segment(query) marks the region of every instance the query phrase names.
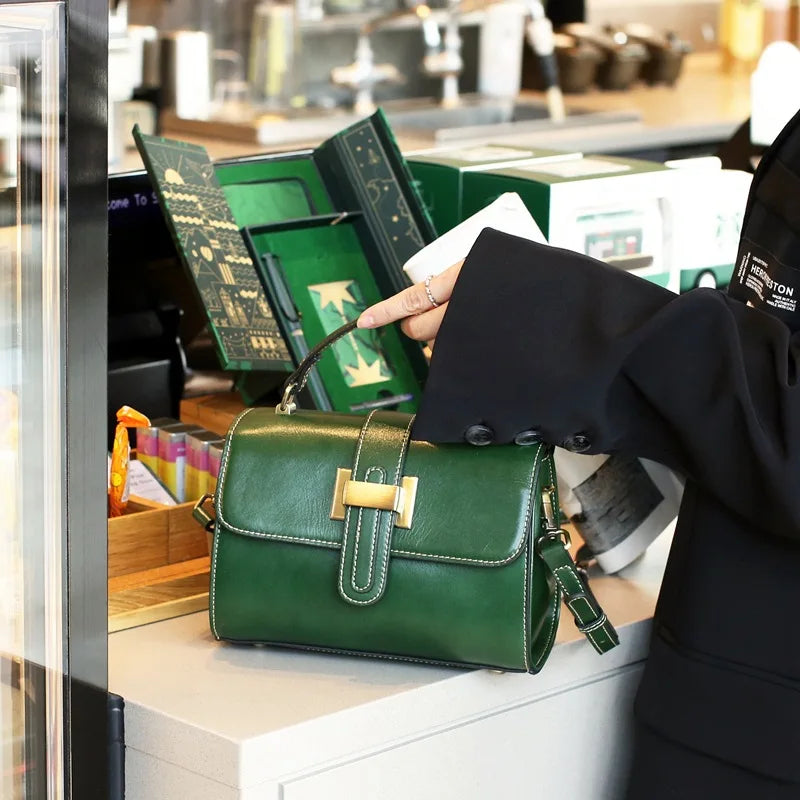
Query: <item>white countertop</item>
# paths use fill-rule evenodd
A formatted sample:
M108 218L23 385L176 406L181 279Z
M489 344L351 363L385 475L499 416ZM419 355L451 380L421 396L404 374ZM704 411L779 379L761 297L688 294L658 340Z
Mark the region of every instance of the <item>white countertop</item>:
M342 761L353 754L430 734L430 730L461 724L572 686L579 686L642 661L646 655L651 618L671 537L665 533L639 561L616 576L594 576L592 587L620 634L621 645L600 658L577 631L569 614L564 609L556 646L542 672L536 676L457 670L375 660L217 643L210 634L206 613L195 614L112 634L109 638L109 689L125 698L128 771L137 771L137 756L169 765L192 777L228 787L259 786L307 771L312 765Z

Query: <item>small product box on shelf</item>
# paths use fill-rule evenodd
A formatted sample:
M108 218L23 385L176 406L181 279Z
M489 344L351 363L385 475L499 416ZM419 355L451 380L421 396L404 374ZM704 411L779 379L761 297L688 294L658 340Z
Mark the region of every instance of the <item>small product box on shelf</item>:
M180 504L186 500L185 481L186 451L187 447L186 438L187 434L200 431L196 426L183 424L169 426L159 429L158 438L158 476Z
M137 459L143 463L153 474L158 475L158 432L160 428L172 425L180 424L178 420L170 417L162 417L151 420L150 426L136 429L136 437Z
M485 171L464 173L464 213L471 216L504 192L517 192L551 245L583 253L678 291L677 271L673 270L674 253L672 218L684 179L682 172L656 162L601 155L555 162L526 164Z
M210 444L208 450L208 476L207 491L210 495L216 492L217 485L221 464L223 448L223 442Z
M536 163L545 163L579 159L582 153L541 148L527 148L515 146L487 144L421 151L407 156L409 167L432 217L438 234L444 234L472 214L465 210L465 181L464 176L468 173Z
M217 434L206 430L186 435L185 499L189 501L196 500L208 492L209 466L209 448L211 444L221 444L224 440Z

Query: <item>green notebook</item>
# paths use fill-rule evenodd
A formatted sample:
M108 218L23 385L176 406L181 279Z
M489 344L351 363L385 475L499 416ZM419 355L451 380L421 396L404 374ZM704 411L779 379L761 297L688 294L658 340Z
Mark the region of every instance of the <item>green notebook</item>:
M183 262L192 277L200 299L206 311L222 367L231 370L269 370L287 371L293 368L292 359L239 230L205 149L189 144L141 134L137 127L134 131L136 143L155 188L167 223Z

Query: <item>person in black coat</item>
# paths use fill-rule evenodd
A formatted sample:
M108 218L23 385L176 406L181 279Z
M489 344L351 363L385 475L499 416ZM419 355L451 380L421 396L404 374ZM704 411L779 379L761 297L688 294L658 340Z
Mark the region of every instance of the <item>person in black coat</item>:
M716 290L698 289L681 296L585 256L486 229L462 264L365 311L358 325L373 328L398 319L411 338L435 341L429 376L413 430L414 438L436 442L506 443L533 437L578 453L625 453L658 461L687 477L684 497L655 615L651 649L635 704L637 736L628 800L798 800L800 794L800 418L800 337L786 321ZM755 247L780 264L800 263L800 120L794 118L755 176L744 224L743 248Z

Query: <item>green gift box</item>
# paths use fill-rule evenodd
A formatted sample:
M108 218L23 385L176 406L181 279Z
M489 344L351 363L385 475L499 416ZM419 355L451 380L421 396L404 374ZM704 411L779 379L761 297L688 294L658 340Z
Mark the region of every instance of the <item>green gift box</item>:
M161 201L162 210L208 315L223 368L240 370L237 385L247 402L255 401L276 384L275 373L283 374L331 331L358 316L363 309L409 285L401 267L409 257L435 238L435 231L384 116L380 111L328 140L317 149L211 163L203 147L137 134L137 142ZM391 328L378 331L356 330L324 356L308 388L316 408L356 412L382 406L413 412L428 368L419 346ZM252 359L254 347L266 358Z
M488 144L421 151L407 155L408 163L416 184L440 234L447 232L469 216L465 211L465 174L519 165L578 159L581 153L547 149Z
M464 216L470 216L506 192L517 192L551 245L590 255L674 290L675 271L669 270L675 256L671 222L675 204L680 202L681 172L655 162L609 156L587 156L576 159L526 164L486 171L472 171L464 174Z

